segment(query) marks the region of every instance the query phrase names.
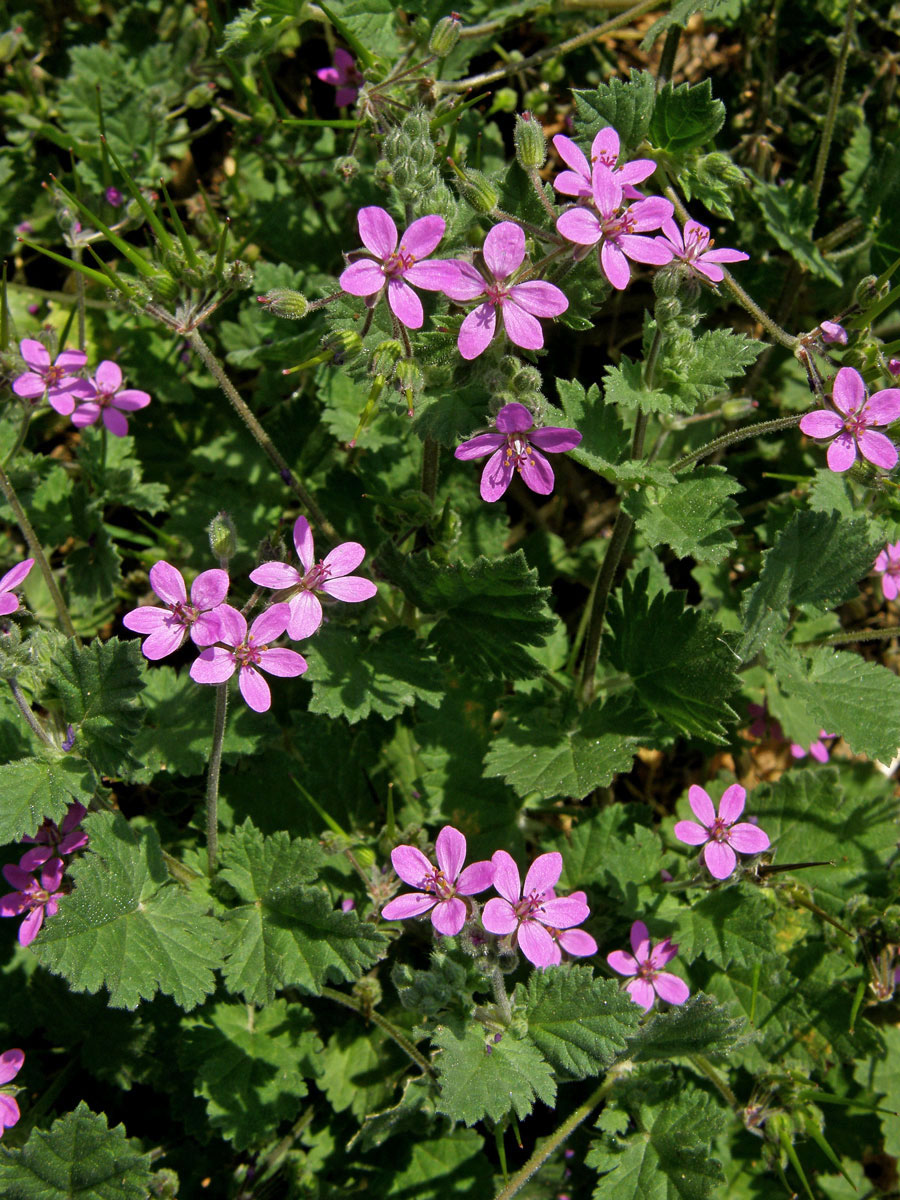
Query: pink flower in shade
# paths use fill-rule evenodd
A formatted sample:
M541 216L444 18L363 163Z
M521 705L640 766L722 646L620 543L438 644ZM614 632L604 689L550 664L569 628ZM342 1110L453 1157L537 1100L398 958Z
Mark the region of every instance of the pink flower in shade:
M896 599L900 590L900 541L887 545L878 555L874 564L874 570L882 575L881 584L885 599L889 601ZM2 590L2 581L0 581L0 590ZM4 610L0 609L0 614Z
M120 390L123 379L121 370L115 362L107 360L100 363L91 381L91 393L88 398L80 403L72 415L72 422L78 429L94 424L101 416L104 426L115 436L125 436L128 432L128 421L123 413L136 411L147 406L151 400L150 395L144 391L133 389Z
M76 350L63 350L52 364L47 348L34 339L25 339L20 342L20 352L29 370L15 379L12 386L15 394L36 403L45 396L53 408L62 415L70 415L74 409L76 400L90 396L93 390L87 381L74 377L71 373L84 367L87 361L86 353Z
M64 864L59 857L49 859L41 872L40 881L22 867L21 861L18 866L10 864L3 866L2 875L17 890L0 897L0 917L12 917L27 913L19 928L18 939L23 948L29 946L39 932L45 916L53 916L57 912L59 899L64 895L58 890L64 871Z
M644 233L661 228L673 215L673 203L661 197L648 197L624 207L624 190L612 171L599 161L592 171L592 194L595 211L584 205L577 206L562 214L557 221L557 229L565 238L579 245L590 246L600 243L599 259L601 269L614 288L622 290L629 284L631 274L628 260L659 266L672 261L673 250L664 239L643 237Z
M6 616L18 610L20 602L19 598L12 591L23 582L34 564L35 559L29 558L17 564L4 574L0 581L0 616Z
M69 805L67 813L60 826L50 819L45 819L34 837L24 836L21 840L27 844L33 844L34 848L24 854L18 866L27 871L32 871L47 862L50 858L58 856L67 856L87 845L89 838L88 833L77 828L87 813L87 808L76 802Z
M153 662L179 650L189 634L196 645L206 647L218 640L219 632L215 611L224 601L230 582L226 570L210 569L198 575L191 586L191 600L188 604L185 582L180 572L166 561L162 560L152 567L149 574L152 589L163 602L164 607L142 606L127 613L123 619L124 626L131 631L148 635L142 646L143 655Z
M438 933L451 936L459 933L472 909L460 896L470 896L486 890L493 882L494 867L490 861L478 861L463 869L466 852L466 840L463 834L451 826L445 826L438 835L435 844L437 867L432 864L419 849L410 845L401 845L392 850L391 857L395 872L403 881L421 890L402 895L390 901L382 910L381 916L389 920L408 919L431 911L431 921Z
M895 377L900 376L900 358L892 357L887 364L888 370L891 375Z
M707 867L715 879L726 879L734 871L737 861L735 851L744 854L759 854L770 846L769 838L757 825L747 822L736 823L744 808L746 796L745 788L735 784L726 789L720 801L718 815L710 798L705 790L696 785L689 788L689 803L698 821L678 821L674 828L676 838L692 846L705 846L704 859Z
M587 919L590 911L583 899L574 897L556 898L553 891L562 869L562 855L556 852L541 855L530 865L522 888L518 868L507 851L497 850L492 857L494 872L493 885L500 895L488 901L482 913L482 922L486 931L501 936L515 934L520 950L533 964L542 968L561 962L561 946L552 933L571 929Z
M657 996L668 1003L678 1005L685 1003L690 994L687 985L678 977L661 969L677 954L678 946L667 939L651 947L648 930L643 922L637 921L631 927L630 940L633 953L615 951L607 955L607 962L616 972L624 976L635 976L625 989L633 1001L646 1012L652 1007Z
M368 297L367 302L371 307L386 286L389 307L401 323L410 329L419 329L424 322L422 304L410 284L428 291L440 291L456 277L456 269L450 260L423 262L436 248L444 234L446 226L444 219L437 215L429 215L412 222L400 240L395 222L383 208L371 206L359 209L358 222L361 241L375 258L362 258L350 264L339 277L341 289L351 295Z
M817 762L824 764L829 761L829 749L822 739L831 739L839 736L822 729L819 734L819 738L806 748L795 741L790 743L790 753L796 759L801 759L810 754Z
M0 1056L0 1087L10 1083L22 1068L25 1056L21 1049L9 1049ZM13 1127L20 1119L20 1111L14 1096L9 1094L4 1091L0 1091L0 1138L5 1129Z
M502 407L496 417L497 432L476 435L456 448L455 457L461 460L469 460L491 455L482 473L480 495L487 502L495 502L506 492L516 470L520 473L527 486L540 495L551 494L554 484L554 471L542 452L555 453L571 450L580 443L582 436L577 430L561 427L534 428L534 417L522 403L514 402Z
M880 391L869 397L862 377L856 369L844 366L837 372L832 391L833 402L838 412L822 409L806 414L799 423L802 433L817 439L830 439L826 460L830 469L838 473L848 470L856 460L857 453L876 466L890 471L898 462L898 451L889 437L871 430L873 426L885 426L900 418L900 389L893 388Z
M554 188L562 194L589 201L592 197L592 166L599 162L608 167L622 188L624 196L629 199L642 199L642 195L633 185L644 181L656 170L656 164L653 160L643 159L634 160L620 167L617 166L620 152L620 141L617 132L611 126L598 131L592 143L590 163L576 143L563 134L553 137L553 145L569 169L560 172L553 181Z
M690 220L685 223L683 235L675 221L670 218L661 225L663 237L656 239L659 243L667 246L672 250L674 257L680 259L695 273L703 276L713 283L720 283L725 275L720 263L734 263L748 260L749 254L733 249L712 249L714 243L709 229L696 221Z
M825 343L832 344L847 345L848 341L848 335L846 329L837 322L824 321L818 326L822 333L822 339Z
M482 254L489 275L485 275L470 264L461 260L453 260L454 274L442 289L453 301L462 302L483 298L483 303L467 315L459 331L458 347L463 359L472 360L485 350L495 335L499 311L506 334L514 344L526 349L540 349L544 343L544 335L538 317L550 318L560 316L568 307L568 300L557 286L542 280L530 280L519 283L509 282L525 259L525 234L517 224L507 221L494 225L485 238Z
M376 594L377 588L373 582L362 577L348 574L360 564L366 552L361 543L349 542L339 545L317 564L315 558L313 537L308 521L302 516L295 521L293 532L294 545L303 568L303 573L288 564L274 561L262 564L250 574L251 581L260 586L283 590L277 599L289 602L290 610L287 632L291 639L298 640L311 636L323 622L323 612L317 591L338 600L354 603L368 600Z
M364 78L356 66L354 57L345 49L339 47L335 49L333 66L316 70L316 77L323 82L330 84L337 89L335 101L337 107L345 107L354 103L360 89L364 83Z
M770 715L766 706L753 703L748 703L748 713L753 719L748 731L752 737L764 740L782 741L784 737L780 724L775 718Z
M219 626L219 644L202 650L190 669L190 677L200 684L217 684L225 682L239 669L239 688L244 699L255 712L266 712L271 706L271 690L262 675L262 671L281 677L296 677L307 671L307 662L299 653L285 648L274 648L268 645L285 631L290 614L288 605L279 603L272 606L256 618L249 630L244 616L228 604L220 605L216 614Z
M563 953L570 957L586 957L597 953L598 947L594 938L584 930L576 928L562 929L556 929L548 926L548 931ZM570 894L568 899L578 901L587 906L586 892L578 891ZM548 900L557 898L555 891L552 887L547 893Z

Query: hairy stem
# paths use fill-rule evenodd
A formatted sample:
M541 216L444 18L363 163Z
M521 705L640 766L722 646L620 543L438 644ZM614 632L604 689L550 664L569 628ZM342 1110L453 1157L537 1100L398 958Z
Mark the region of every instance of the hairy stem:
M86 346L86 316L84 275L76 269L76 296L78 331L78 349L84 353ZM81 265L83 257L83 248L79 245L72 248L72 259L76 266Z
M32 410L30 405L26 402L20 427L15 443L3 463L3 469L7 468L14 460L17 457L23 446L26 438L32 416Z
M671 79L682 29L681 25L673 24L668 30L664 44L658 69L656 87L658 91Z
M212 744L208 769L206 803L208 873L211 877L216 869L218 854L218 800L220 773L227 714L227 682L215 685L216 698Z
M20 688L15 677L10 677L7 681L15 702L33 732L45 745L54 746L53 741L47 732L36 718Z
M850 0L847 9L839 54L820 142L811 185L811 189L817 214L829 154L834 131L835 121L840 100L855 19L857 0Z
M781 418L746 426L723 435L676 461L670 468L673 472L679 471L729 446L754 437L776 432L798 425L805 414L797 414L789 417Z
M422 490L433 505L436 495L439 471L439 445L432 437L427 437L423 445L422 476Z
M494 965L490 977L496 1002L504 1021L508 1025L512 1019L512 1011L503 974L499 966Z
M797 643L798 646L843 645L866 641L885 640L900 636L900 625L879 629L875 629L852 631L847 631L832 635L809 642Z
M739 1111L741 1106L734 1093L721 1075L704 1055L688 1055L691 1063L710 1080L731 1108L735 1111Z
M368 1008L363 1002L329 987L322 987L320 994L351 1009L383 1030L426 1075L433 1078L434 1074L432 1066L406 1036L393 1024L373 1009Z

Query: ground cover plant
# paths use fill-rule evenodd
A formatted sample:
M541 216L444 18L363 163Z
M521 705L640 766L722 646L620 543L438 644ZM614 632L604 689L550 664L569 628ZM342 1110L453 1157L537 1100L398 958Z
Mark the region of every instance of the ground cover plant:
M13 1198L530 1197L668 1200L896 1197L900 1096L898 837L900 506L900 126L896 13L862 0L690 0L543 5L526 0L449 12L432 0L254 0L252 4L0 3L2 295L0 299L0 855L0 1196Z

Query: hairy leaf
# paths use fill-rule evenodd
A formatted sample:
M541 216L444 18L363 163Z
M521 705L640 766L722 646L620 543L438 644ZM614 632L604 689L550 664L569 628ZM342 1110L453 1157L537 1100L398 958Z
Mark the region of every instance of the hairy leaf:
M497 1122L513 1111L520 1120L531 1112L536 1098L551 1106L555 1101L556 1087L550 1066L531 1042L507 1030L497 1043L482 1027L470 1025L463 1031L439 1025L432 1041L440 1052L435 1062L441 1087L438 1110L469 1126L487 1117Z
M725 105L712 97L712 81L708 79L694 86L687 83L676 86L670 82L664 85L657 94L648 131L649 138L655 149L678 155L707 144L721 128L725 119Z
M550 847L563 854L563 870L559 887L568 891L592 886L603 894L609 894L626 903L634 904L638 887L658 878L662 848L658 833L649 827L646 807L635 804L620 803L589 812L575 824L569 834L557 837Z
M574 91L576 110L575 124L578 137L589 145L600 129L610 125L618 132L623 148L636 150L645 138L653 111L655 92L655 80L650 71L632 71L627 81L615 76L595 89Z
M713 997L695 992L683 1005L670 1007L666 1012L655 1014L629 1043L629 1054L640 1061L667 1060L680 1055L700 1054L716 1056L726 1054L744 1035L744 1021L733 1018Z
M722 466L697 467L692 473L676 477L676 482L670 487L657 487L650 485L627 495L622 506L634 519L643 536L651 545L668 544L678 557L691 556L702 562L716 563L725 558L737 545L730 528L741 523L736 503L730 497L743 489Z
M765 899L756 885L742 883L734 886L718 888L692 903L678 907L679 921L672 935L686 962L701 954L725 969L733 962L762 962L776 954L773 904Z
M0 845L20 839L24 835L33 836L45 818L60 822L65 815L70 803L79 802L87 807L95 790L96 780L89 765L78 757L59 757L54 759L26 758L0 765L0 794L3 798L0 808Z

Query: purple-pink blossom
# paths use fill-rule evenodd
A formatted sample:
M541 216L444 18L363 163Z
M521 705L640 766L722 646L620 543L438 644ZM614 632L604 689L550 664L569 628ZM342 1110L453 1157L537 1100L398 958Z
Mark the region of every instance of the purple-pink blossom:
M262 564L250 574L251 581L263 587L279 589L278 600L288 602L291 611L286 631L291 639L298 640L311 636L323 622L323 609L316 592L345 602L358 603L372 598L377 592L377 585L363 577L349 574L362 562L366 552L361 544L354 542L341 543L322 560L316 563L312 533L308 520L302 516L295 521L293 535L295 549L303 567L302 573L289 564L273 561Z
M451 936L458 934L470 914L471 906L461 898L476 894L487 889L493 882L494 868L490 861L482 860L463 868L467 848L465 836L452 826L444 826L435 841L436 868L419 849L411 845L401 845L392 850L391 857L395 872L404 882L420 890L412 893L406 893L390 901L382 910L381 916L390 921L420 916L431 910L431 922L438 933Z
M333 66L316 70L316 78L336 88L335 103L337 107L345 107L354 103L365 79L356 66L354 57L345 49L337 47L334 52Z
M128 612L123 619L124 626L131 631L148 635L142 645L142 652L147 659L155 661L177 651L189 635L196 646L209 646L218 639L218 622L214 612L224 601L230 583L227 571L216 568L198 574L191 587L191 599L188 603L184 578L178 570L163 559L152 567L149 574L151 587L165 607L141 606Z
M52 857L43 867L39 880L20 865L8 864L3 867L2 873L7 882L17 890L0 897L0 917L15 917L25 912L26 916L19 927L18 942L26 948L37 936L45 917L54 916L58 909L58 903L63 894L59 889L64 871L64 864L60 858Z
M874 570L882 575L881 582L882 590L886 600L891 601L897 598L900 587L900 541L886 545L878 555L874 564ZM2 581L0 581L0 590L2 590Z
M806 747L796 742L790 742L790 753L796 759L801 759L809 755L822 764L829 761L829 749L823 739L832 739L838 736L821 728L818 738Z
M516 345L526 349L540 349L544 343L543 329L537 317L552 318L561 315L568 307L568 300L557 286L542 280L512 281L525 259L525 234L514 222L505 221L493 226L486 236L481 252L488 274L461 260L452 260L454 273L441 289L457 303L483 298L483 302L464 319L458 334L458 349L465 360L473 360L485 350L496 333L498 312L507 336Z
M246 619L239 611L227 604L220 605L216 613L218 624L218 644L202 650L190 669L191 679L202 684L221 684L239 670L239 689L245 701L255 712L266 712L271 706L271 691L261 672L283 677L296 677L307 671L307 661L298 653L287 648L271 647L271 643L284 633L290 615L288 604L273 605L254 620L248 631Z
M626 199L642 199L642 194L632 185L643 182L657 169L655 161L647 159L637 159L618 167L620 140L616 130L610 126L600 130L592 141L590 163L576 142L564 135L556 135L553 139L554 146L569 169L561 171L553 181L554 188L561 193L582 200L590 201L592 197L592 172L594 164L599 162L608 168L622 188Z
M573 897L556 898L553 890L562 871L562 855L557 852L546 853L535 859L527 872L523 888L516 863L505 850L497 850L492 857L494 872L493 884L499 896L488 901L482 913L482 923L488 932L501 936L514 935L523 954L535 965L542 968L561 962L561 947L551 932L563 931L583 923L589 915L589 908L583 899Z
M25 1055L21 1049L13 1048L0 1054L0 1089L10 1083L16 1076L23 1066ZM20 1119L20 1111L14 1096L5 1091L0 1091L0 1139L5 1129L13 1127Z
M848 335L846 330L840 323L829 321L822 321L819 326L822 334L822 341L829 344L847 345L848 341Z
M400 239L394 221L384 209L375 206L359 209L358 222L361 241L374 258L359 258L345 269L338 279L342 290L352 295L366 297L371 307L386 286L389 307L400 322L408 328L417 329L422 326L424 317L421 301L410 284L428 291L445 290L445 285L456 277L456 269L451 260L423 261L436 249L444 234L447 224L439 215L427 215L413 222Z
M678 821L673 829L677 839L693 846L704 846L704 861L711 874L718 880L726 879L735 869L737 860L735 851L744 854L759 854L771 845L768 836L756 825L749 822L737 822L745 806L746 790L735 783L724 791L717 812L710 797L704 789L696 785L689 788L689 802L697 821Z
M104 426L115 436L122 437L128 434L128 422L125 413L139 410L147 406L151 400L150 395L142 390L132 389L121 389L123 378L121 368L112 360L104 360L98 366L90 382L91 391L86 399L80 401L72 416L72 423L79 429L94 424L101 416Z
M649 197L625 206L623 188L612 171L603 162L596 162L592 172L592 188L593 208L583 205L571 208L559 217L556 224L558 231L568 240L587 247L600 243L599 258L601 269L613 287L621 291L628 285L631 275L629 259L641 263L660 266L672 261L673 250L664 239L641 236L647 232L659 229L673 214L673 203L661 197Z
M14 589L21 585L29 573L36 560L29 558L15 565L0 578L0 616L7 616L18 610L20 603L19 597L14 594Z
M635 921L630 930L631 955L624 951L615 951L607 955L607 962L616 972L624 976L635 976L625 987L633 1001L646 1012L652 1007L657 996L668 1003L678 1005L685 1003L690 994L687 985L678 976L662 970L677 953L679 947L668 938L652 947L650 943L648 929L642 921Z
M482 499L488 502L496 501L505 493L516 471L520 473L527 486L541 496L552 493L555 479L552 467L541 451L552 453L565 452L577 447L583 436L574 429L552 426L535 428L533 414L523 405L515 401L502 407L496 417L497 432L480 434L462 443L455 451L455 457L463 461L490 456L482 474L480 492Z
M832 400L837 411L822 409L806 414L799 423L801 431L811 437L829 441L827 464L833 472L843 472L851 467L859 454L874 465L887 470L893 469L898 460L898 452L893 442L886 435L872 431L874 426L885 426L900 418L900 388L883 389L869 397L862 375L855 368L843 367L837 372L832 391Z
M734 263L748 260L749 255L736 249L722 248L713 250L714 242L707 227L693 220L685 222L683 234L674 220L670 218L661 224L662 236L656 240L671 249L675 258L679 259L695 273L703 276L713 283L720 283L725 275L720 263Z
M89 840L88 833L78 828L87 813L87 809L80 803L74 802L68 806L67 812L60 826L48 818L44 820L34 836L23 836L22 841L27 844L32 844L34 848L26 852L21 859L19 865L23 870L32 871L56 856L67 856L86 846Z
M92 392L92 386L86 381L71 374L83 368L88 360L86 354L78 350L64 350L58 354L55 362L51 362L50 354L43 344L33 339L23 339L20 343L20 352L29 370L13 380L13 390L18 396L36 403L46 396L51 406L62 415L70 415L74 409L76 400L89 396Z
M780 723L769 713L766 704L760 705L753 703L748 703L748 713L753 719L748 731L752 737L768 740L782 741L784 737Z

